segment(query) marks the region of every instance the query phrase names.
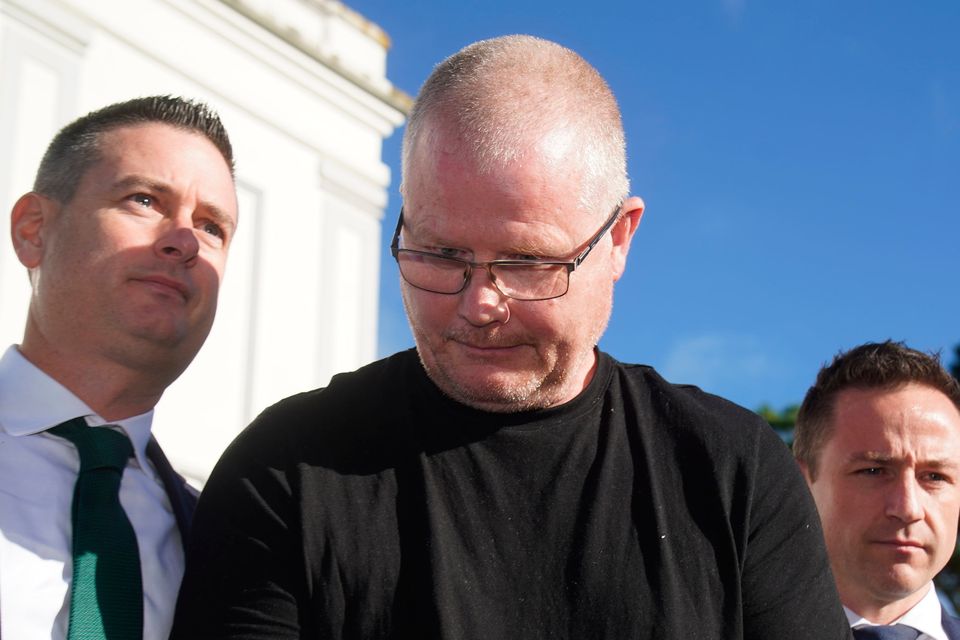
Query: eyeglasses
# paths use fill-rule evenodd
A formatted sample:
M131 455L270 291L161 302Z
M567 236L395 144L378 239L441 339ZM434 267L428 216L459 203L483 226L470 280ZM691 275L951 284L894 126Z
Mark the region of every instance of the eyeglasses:
M617 204L609 218L595 235L589 240L585 249L571 261L497 260L482 262L475 262L424 251L399 248L400 234L404 220L402 207L390 247L403 279L413 287L430 292L449 295L458 294L466 288L474 269L486 269L493 284L502 295L518 300L529 301L546 300L561 297L568 291L570 274L584 261L594 247L619 218L621 204Z

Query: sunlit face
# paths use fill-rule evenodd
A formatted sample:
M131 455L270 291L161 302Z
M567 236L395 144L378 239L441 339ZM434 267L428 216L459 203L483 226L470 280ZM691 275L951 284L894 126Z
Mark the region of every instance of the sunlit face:
M417 290L401 280L402 293L420 357L430 377L447 395L464 404L490 411L512 411L553 406L574 398L590 380L595 364L594 347L603 331L611 310L613 285L622 272L632 231L643 208L640 202L629 220L616 224L570 278L569 292L561 298L539 301L520 301L506 298L497 291L485 270L476 270L465 290L452 296ZM452 138L423 136L413 153L404 182L405 222L401 246L476 261L503 259L572 259L603 224L614 202L586 214L578 208L581 184L574 151L559 161L550 159L557 153L531 153L524 160L482 173Z
M906 610L924 595L924 588L949 560L955 546L960 505L960 414L945 394L926 386L911 384L894 389L848 389L837 394L830 435L819 454L816 479L809 483L820 513L833 570L843 603L861 615L902 600Z
M17 250L31 271L34 287L23 349L33 360L43 361L54 352L111 359L133 367L172 367L178 373L189 363L206 338L213 321L228 248L238 218L234 182L227 164L215 146L201 135L162 124L152 123L115 129L102 136L100 159L85 172L70 202L63 204L43 198L44 216L36 253Z

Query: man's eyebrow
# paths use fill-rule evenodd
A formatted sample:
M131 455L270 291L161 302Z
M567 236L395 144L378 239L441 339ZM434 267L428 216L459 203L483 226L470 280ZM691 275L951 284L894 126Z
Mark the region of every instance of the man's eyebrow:
M886 453L882 453L875 451L864 451L862 452L855 452L848 457L848 462L892 463L902 459ZM931 458L918 460L917 464L921 467L939 469L958 468L958 461L950 458Z
M556 260L563 261L575 253L577 249L562 251L558 251L554 248L548 248L542 244L535 242L528 241L519 243L510 250L510 253L520 255L527 255L536 256L545 261Z
M876 452L877 451L864 451L860 452L855 452L848 456L848 462L863 462L888 463L894 460L894 457L888 454Z
M575 255L576 249L559 253L545 246L539 238L530 240L516 240L514 244L502 249L499 253L514 255L528 255L539 256L543 261L560 260L565 260L567 256ZM462 247L458 244L441 237L432 231L432 226L415 223L410 223L405 217L403 225L408 242L415 245L423 245L450 247L455 247L472 251L472 247Z
M130 175L120 179L113 183L112 188L116 190L137 187L141 187L146 188L152 191L163 193L170 193L171 187L167 184L138 175Z
M921 460L920 463L923 467L938 469L954 469L958 467L957 461L947 458L942 459L933 459Z

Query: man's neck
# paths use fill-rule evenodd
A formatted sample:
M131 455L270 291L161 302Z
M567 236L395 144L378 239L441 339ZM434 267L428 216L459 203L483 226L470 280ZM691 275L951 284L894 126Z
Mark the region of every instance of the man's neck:
M159 400L167 384L159 381L153 376L135 372L118 364L98 359L87 358L39 349L31 349L29 345L22 345L17 348L26 359L67 389L105 420L115 421L142 414L153 408Z
M846 608L869 621L876 624L890 624L900 619L923 599L932 585L929 583L921 588L904 598L893 601L883 601L867 597L849 598L841 594L841 600Z

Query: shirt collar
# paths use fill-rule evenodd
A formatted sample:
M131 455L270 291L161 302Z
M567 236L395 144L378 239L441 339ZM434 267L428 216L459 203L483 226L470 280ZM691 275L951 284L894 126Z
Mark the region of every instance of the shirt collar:
M936 590L931 582L926 586L927 591L920 601L900 618L892 623L901 623L915 628L923 633L927 637L937 640L949 640L942 627L942 610ZM844 610L851 627L868 626L876 624L844 606Z
M117 424L131 440L138 463L143 469L147 469L146 448L150 438L154 410L139 415L108 423L70 391L24 357L16 346L12 344L4 353L0 361L0 430L14 437L36 434L75 417L84 416L90 426Z

